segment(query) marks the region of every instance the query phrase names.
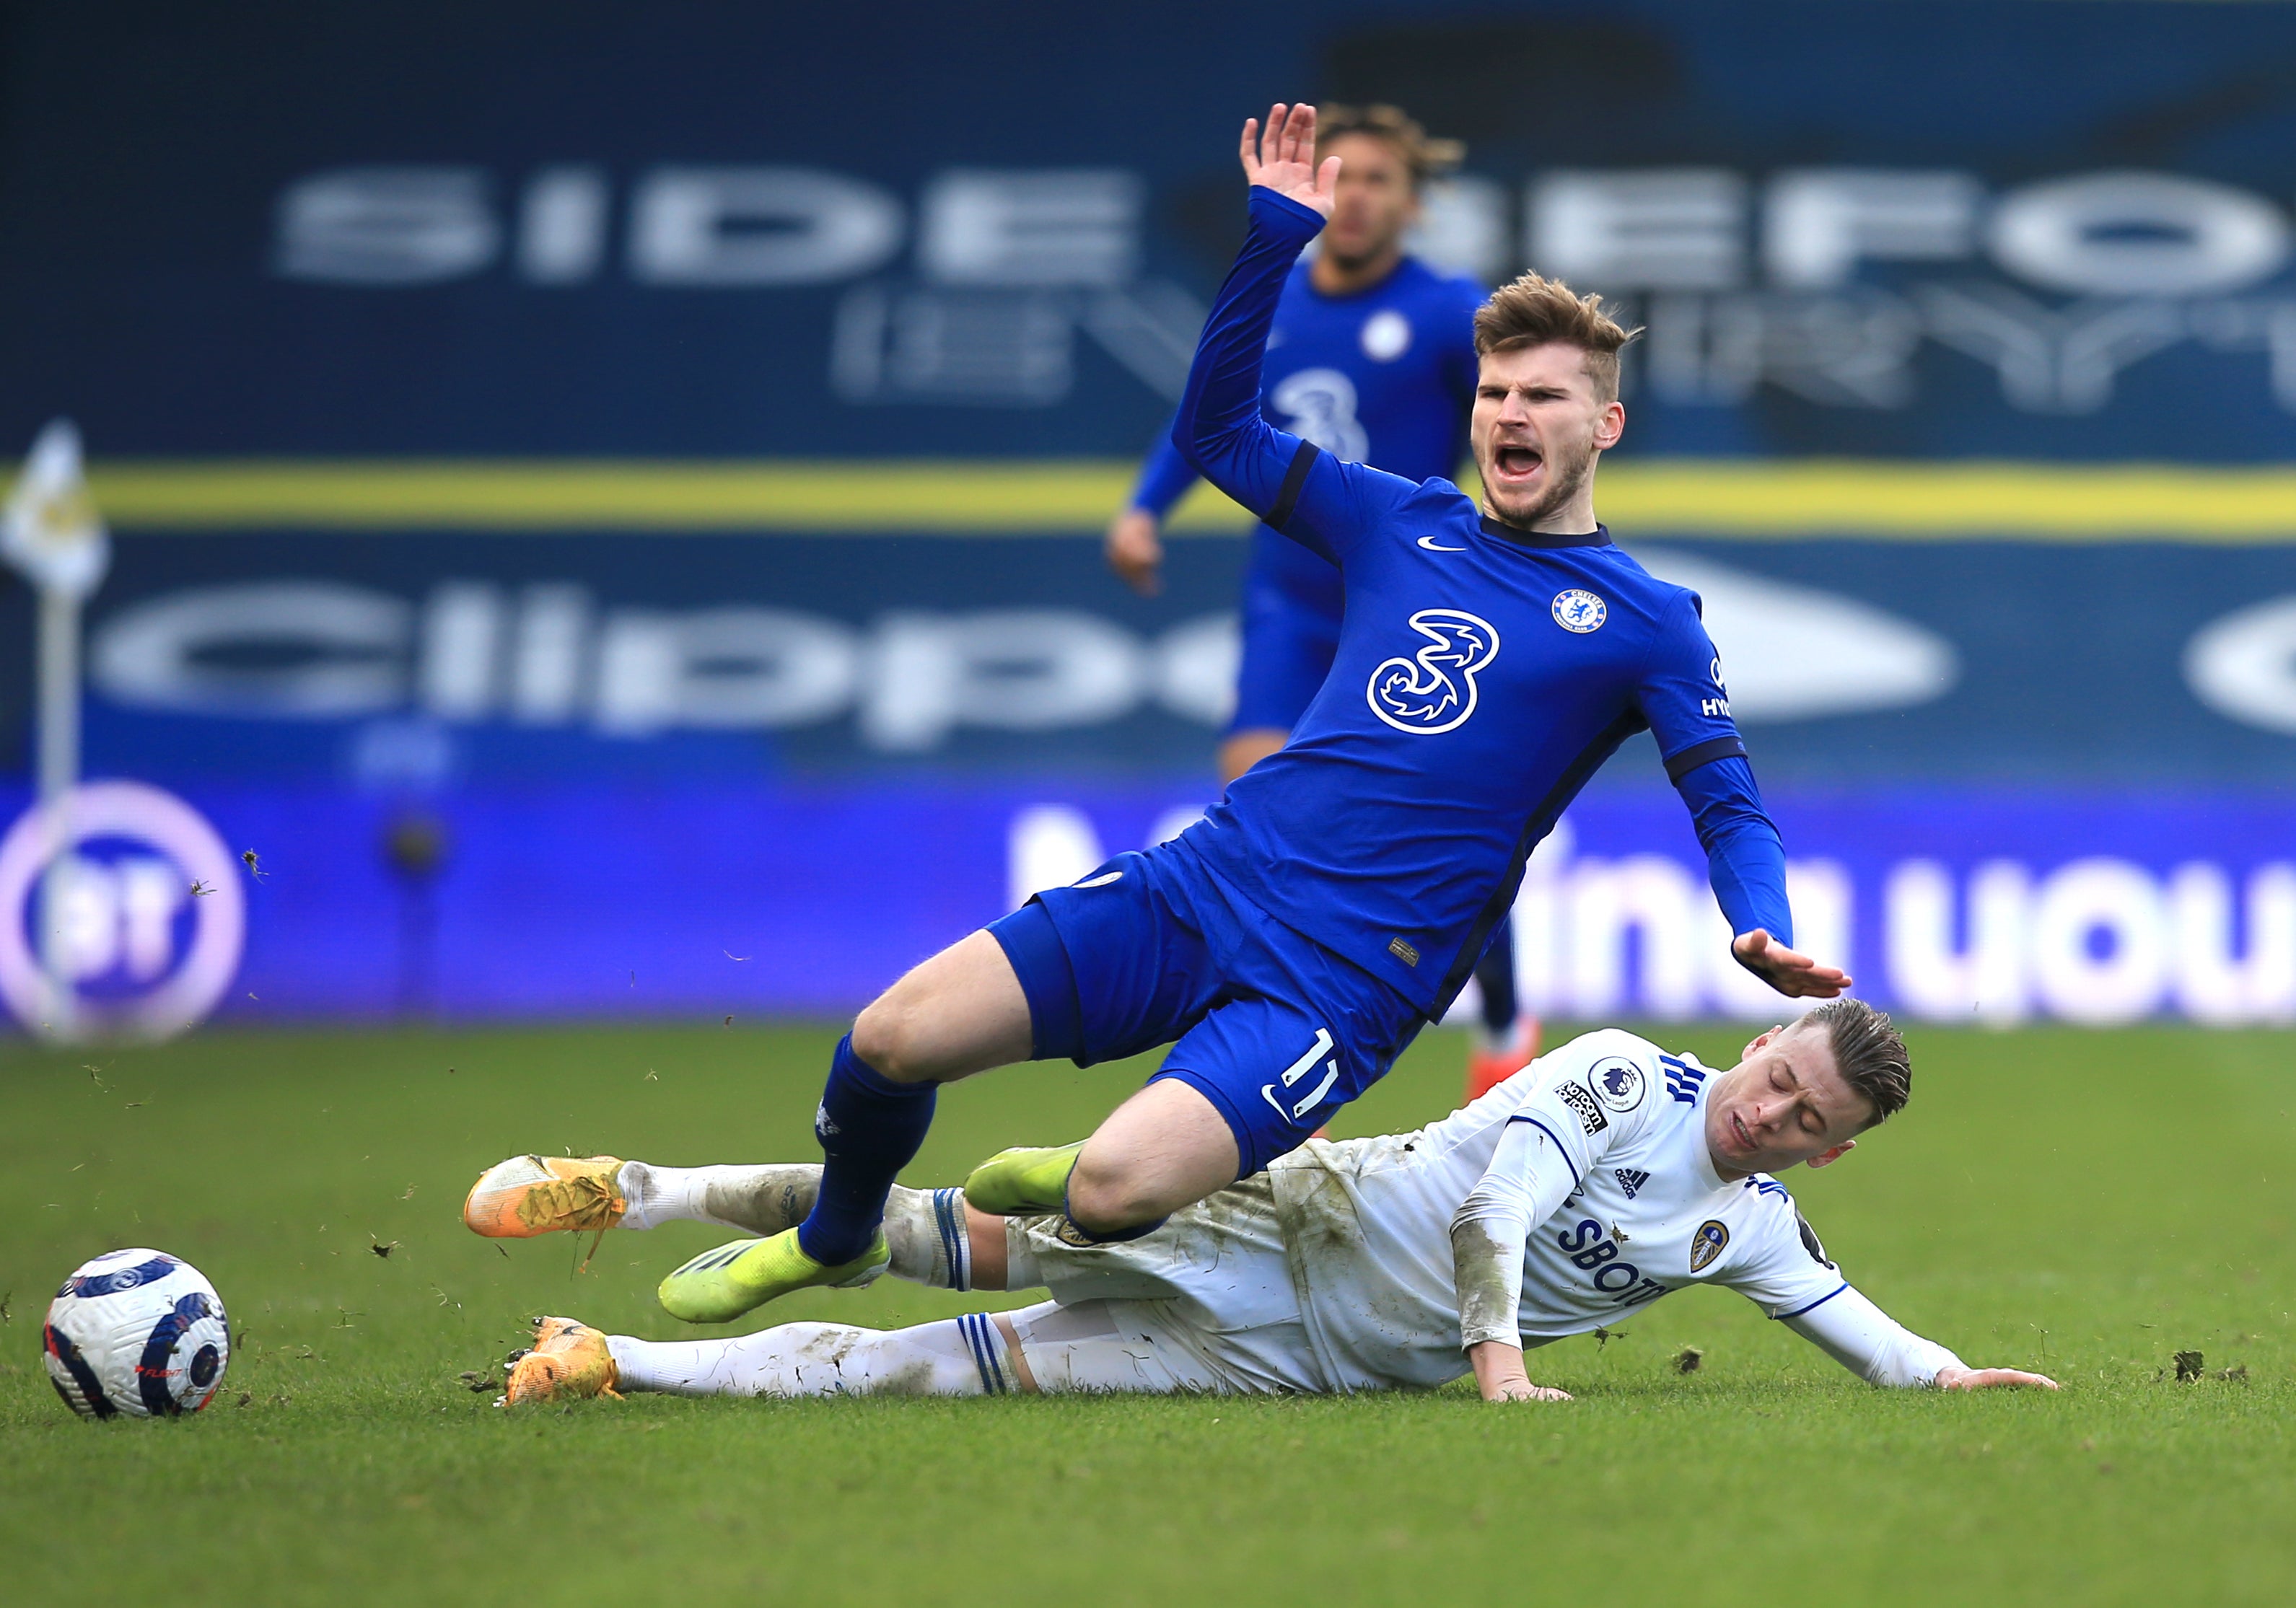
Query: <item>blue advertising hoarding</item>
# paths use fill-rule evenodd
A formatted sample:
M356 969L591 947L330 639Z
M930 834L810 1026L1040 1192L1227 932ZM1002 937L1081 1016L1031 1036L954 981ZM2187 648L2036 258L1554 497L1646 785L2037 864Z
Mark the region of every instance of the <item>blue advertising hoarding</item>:
M247 950L218 1016L248 1023L436 1013L463 1019L671 1014L693 1020L850 1011L901 971L1040 888L1083 877L1107 854L1157 841L1193 818L1206 795L1171 784L942 781L925 787L840 782L473 789L439 797L324 787L237 786L219 778L183 790L234 851L253 851L263 877L245 882ZM2296 823L2285 803L2178 792L2067 793L1929 788L1912 794L1774 792L1801 944L1851 969L1865 997L1919 1020L2005 1024L2037 1017L2107 1024L2165 1013L2218 1023L2296 1023ZM1534 858L1514 915L1519 983L1536 1009L1583 1018L1726 1016L1775 1021L1784 1003L1732 964L1687 820L1671 797L1614 792L1586 799ZM184 948L207 903L174 879L138 907L144 852L97 844L77 886L70 970L91 989L137 978L139 932Z
M175 789L270 869L247 895L245 971L221 1008L249 1018L839 1010L1028 889L1160 834L1203 803L1234 660L1239 521L1206 499L1181 517L1161 597L1133 598L1102 569L1094 535L1176 395L1196 325L1241 226L1233 128L1277 95L1398 101L1470 153L1431 198L1421 250L1489 281L1533 267L1617 297L1649 334L1628 352L1628 440L1604 465L1603 510L1631 552L1702 594L1758 770L1787 835L1804 935L1890 1004L1925 1017L2284 1019L2296 726L2296 14L2282 5L2093 0L1866 5L1623 2L1611 7L1318 4L1262 19L1206 4L994 18L898 4L855 16L722 8L395 8L391 15L21 6L0 23L0 442L68 412L88 435L118 560L88 614L87 770ZM1546 1010L1678 1014L1754 1009L1717 953L1688 828L1641 741L1599 778L1517 909L1526 991ZM206 906L160 902L134 854L96 844L77 890L89 987L127 986ZM31 600L0 586L0 786L29 779Z
M1651 334L1628 367L1634 453L2261 461L2283 457L2295 404L2296 20L2284 5L2184 0L1622 0L1603 6L1312 3L1262 16L1199 0L1147 8L952 8L898 2L863 9L726 6L15 7L6 23L0 132L0 292L19 313L0 328L0 440L68 411L108 455L1108 455L1137 452L1176 396L1195 324L1240 232L1234 130L1273 99L1392 100L1469 147L1464 171L1434 195L1422 248L1490 282L1530 266L1622 298Z

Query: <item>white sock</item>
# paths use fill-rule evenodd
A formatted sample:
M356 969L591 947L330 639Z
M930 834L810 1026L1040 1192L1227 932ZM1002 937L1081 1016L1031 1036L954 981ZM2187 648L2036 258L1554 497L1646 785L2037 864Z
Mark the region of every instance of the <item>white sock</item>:
M972 1289L972 1257L963 1192L959 1187L921 1192L896 1186L889 1196L884 1224L890 1259L888 1269L894 1276L931 1286L962 1292Z
M625 1162L615 1179L627 1203L620 1227L643 1231L670 1221L696 1221L761 1235L777 1234L804 1220L817 1195L821 1169L817 1164L728 1165L679 1169L633 1161ZM961 1292L971 1289L971 1253L962 1189L916 1191L896 1185L888 1199L884 1226L891 1259L887 1271L905 1280Z
M796 1397L872 1394L963 1396L1004 1393L1016 1389L1016 1374L1002 1335L989 1317L975 1315L889 1332L832 1324L795 1323L728 1339L661 1343L610 1335L620 1390L686 1394Z
M631 1161L624 1162L615 1179L627 1203L620 1227L643 1231L669 1221L696 1221L759 1235L775 1234L803 1220L818 1193L820 1165L734 1165L676 1168Z

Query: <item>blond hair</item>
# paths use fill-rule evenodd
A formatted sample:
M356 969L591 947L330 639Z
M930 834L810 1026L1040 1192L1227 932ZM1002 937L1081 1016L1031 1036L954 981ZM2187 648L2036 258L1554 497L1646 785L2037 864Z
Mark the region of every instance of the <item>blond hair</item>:
M1457 167L1465 153L1462 142L1430 137L1421 124L1395 106L1377 103L1358 107L1339 104L1319 104L1316 109L1319 152L1341 135L1362 135L1386 144L1408 168L1414 189Z
M1872 1105L1874 1113L1871 1126L1875 1126L1905 1107L1910 1097L1911 1068L1907 1048L1890 1017L1860 999L1847 997L1832 999L1804 1014L1798 1024L1825 1030L1835 1063L1845 1082Z
M1474 344L1478 357L1537 345L1561 343L1578 347L1585 355L1585 365L1599 402L1615 402L1620 392L1620 349L1644 332L1624 329L1603 308L1600 293L1579 296L1561 282L1528 272L1494 292L1473 316Z

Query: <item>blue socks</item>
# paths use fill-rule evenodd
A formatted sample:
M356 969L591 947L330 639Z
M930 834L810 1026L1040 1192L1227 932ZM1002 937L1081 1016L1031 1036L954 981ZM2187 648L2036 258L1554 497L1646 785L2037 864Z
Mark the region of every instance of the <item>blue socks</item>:
M1513 1030L1519 1012L1514 977L1514 960L1510 922L1504 918L1496 925L1488 946L1472 972L1481 989L1481 1016L1486 1033L1494 1040L1502 1040Z
M800 1248L824 1266L837 1266L857 1259L868 1250L882 1223L886 1200L901 1168L915 1156L931 1124L938 1086L932 1083L902 1084L885 1079L859 1058L848 1034L836 1048L816 1121L816 1134L826 1158L816 1202L797 1231Z

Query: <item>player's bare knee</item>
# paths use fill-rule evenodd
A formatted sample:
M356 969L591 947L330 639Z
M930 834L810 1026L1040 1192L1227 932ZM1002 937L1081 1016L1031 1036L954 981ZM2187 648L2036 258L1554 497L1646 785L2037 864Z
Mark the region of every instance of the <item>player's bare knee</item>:
M1068 1181L1068 1211L1079 1227L1091 1233L1111 1233L1131 1227L1161 1215L1161 1208L1152 1196L1150 1182L1140 1169L1124 1162L1092 1158L1088 1152L1079 1159Z
M920 1082L926 1075L922 1066L925 1044L925 1013L915 1000L902 997L902 986L898 984L865 1008L856 1020L851 1034L854 1054L882 1076L896 1082Z

